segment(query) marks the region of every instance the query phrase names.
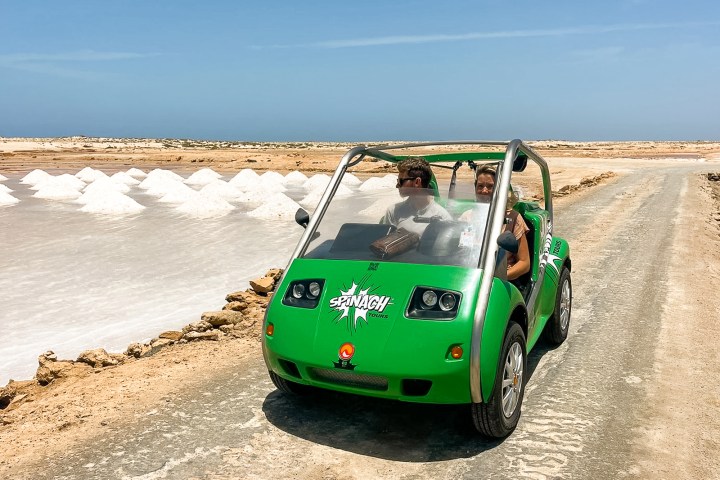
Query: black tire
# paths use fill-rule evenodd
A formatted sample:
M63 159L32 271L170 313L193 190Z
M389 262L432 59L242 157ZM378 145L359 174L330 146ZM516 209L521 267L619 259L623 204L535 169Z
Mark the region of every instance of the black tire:
M572 305L572 287L570 273L569 269L563 265L561 272L556 295L554 312L548 320L543 333L544 339L549 343L556 346L562 344L566 339L568 334L569 328Z
M282 392L297 395L305 395L311 392L310 391L311 387L287 380L281 377L275 373L269 370L269 375L272 381L276 388Z
M516 427L520 417L522 401L524 394L527 359L525 334L519 324L513 322L509 326L504 339L499 359L493 391L488 403L471 403L471 410L474 424L479 433L486 437L493 438L503 438L509 435ZM503 406L503 394L510 394L509 399L515 399L514 405L510 402L506 411ZM510 384L503 386L504 376L513 377ZM520 361L516 363L517 354L522 355Z

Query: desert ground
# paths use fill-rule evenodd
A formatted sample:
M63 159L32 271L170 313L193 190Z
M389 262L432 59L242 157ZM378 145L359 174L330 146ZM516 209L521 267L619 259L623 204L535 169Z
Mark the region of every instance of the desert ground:
M641 344L649 364L643 374L626 373L622 388L637 388L625 397L643 406L630 407L618 402L602 412L609 417L623 416L622 409L629 408L628 428L607 427L608 434L592 440L603 444L594 451L607 453L607 471L598 466L575 469L591 448L528 457L503 474L508 478L595 478L621 476L629 478L720 478L720 389L712 379L720 367L718 290L720 281L720 184L710 173L720 172L720 142L589 142L540 141L528 143L549 161L554 191L564 191L553 202L562 219L588 223L570 231L576 291L573 318L583 319L571 328L570 342L596 327L593 321L602 305L623 297L607 297L613 277L600 277L598 251L608 246L614 233L629 243L639 221L628 214L632 209L652 221L652 201L670 184L677 200L667 217L673 233L653 251L631 251L633 257L650 257L638 266L637 289L652 288L636 294L657 298L659 317L647 323L640 306L625 320L646 325L637 335L652 332ZM10 383L0 390L0 478L105 478L91 467L69 472L60 459L100 444L112 432L133 432L138 419L152 423L155 413L204 391L212 377L249 374L262 360L260 336L264 298L260 295L242 328L224 329L215 339L186 342L167 342L151 353L110 366L75 364L44 386L34 378ZM109 173L135 167L148 171L156 167L189 173L206 166L220 172L236 172L242 169L331 173L350 144L217 142L182 140L112 139L74 137L57 139L0 138L0 173L22 173L37 169L73 173L89 165ZM213 465L191 471L175 470L171 461L151 475L116 473L116 478L427 478L441 475L443 462L411 461L380 455L364 455L349 448L336 448L301 438L302 446L294 445L303 434L281 435L265 419L256 420L253 447L271 445L289 457L281 462L285 470L268 467L270 453L253 452L254 462L232 454L251 448L240 444L224 452L217 471ZM462 477L484 471L478 463L492 448L451 458L445 468ZM547 352L538 364L568 368L571 350ZM379 161L360 163L355 173L394 173L392 165ZM596 201L599 209L590 220L575 216L578 211ZM642 280L641 269L657 269L662 278ZM541 463L549 458L556 462L534 470L527 466L534 460ZM274 390L263 376L259 388L262 392ZM622 468L613 469L614 456L624 457ZM536 375L534 388L540 391L544 376ZM584 427L568 433L569 437L582 437ZM633 280L616 289L634 290ZM594 310L585 306L595 291ZM632 346L618 356L632 358ZM522 418L532 417L530 405ZM53 467L42 474L44 464ZM291 403L288 412L300 407Z

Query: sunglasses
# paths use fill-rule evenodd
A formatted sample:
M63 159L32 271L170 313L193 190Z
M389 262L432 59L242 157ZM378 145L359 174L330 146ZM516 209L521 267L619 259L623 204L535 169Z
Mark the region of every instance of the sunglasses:
M405 181L409 180L413 180L420 177L415 176L413 177L398 177L397 182L398 185L402 185Z

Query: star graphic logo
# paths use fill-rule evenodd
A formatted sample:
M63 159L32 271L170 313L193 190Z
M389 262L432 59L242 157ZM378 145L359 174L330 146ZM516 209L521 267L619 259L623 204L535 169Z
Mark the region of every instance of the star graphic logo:
M391 301L391 297L382 295L371 294L372 287L364 288L353 281L350 287L346 290L340 289L340 295L330 299L329 302L329 307L340 314L335 320L335 324L345 320L348 329L352 332L356 332L359 326L368 325L368 313L373 312L382 313Z

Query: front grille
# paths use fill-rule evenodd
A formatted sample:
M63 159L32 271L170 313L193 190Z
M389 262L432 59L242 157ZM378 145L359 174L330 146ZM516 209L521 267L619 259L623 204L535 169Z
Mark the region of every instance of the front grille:
M363 388L372 390L385 391L388 389L388 382L386 378L378 376L360 374L336 369L314 368L309 368L308 372L315 380L347 386Z

